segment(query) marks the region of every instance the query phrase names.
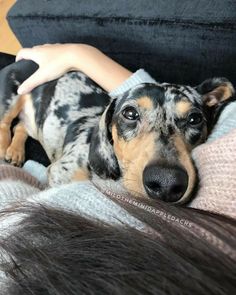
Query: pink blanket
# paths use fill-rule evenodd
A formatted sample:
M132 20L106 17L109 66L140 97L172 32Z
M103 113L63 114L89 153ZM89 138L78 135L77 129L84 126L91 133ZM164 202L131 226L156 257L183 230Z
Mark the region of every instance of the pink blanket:
M199 174L200 183L198 192L196 196L189 205L191 207L223 214L236 218L236 128L227 134L209 143L202 144L193 151L193 154Z

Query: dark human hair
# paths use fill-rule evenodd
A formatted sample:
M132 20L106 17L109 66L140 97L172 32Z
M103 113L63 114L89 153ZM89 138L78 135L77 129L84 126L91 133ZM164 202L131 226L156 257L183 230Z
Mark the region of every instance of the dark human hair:
M1 212L0 221L12 215L19 214L25 218L19 220L17 227L9 236L0 240L0 253L2 257L0 268L7 276L5 287L1 291L1 295L46 295L111 294L115 295L128 294L151 294L155 295L180 294L213 294L226 295L235 293L236 270L235 265L235 250L236 240L235 221L226 217L205 212L172 206L160 202L155 205L147 199L144 204L150 208L156 209L157 214L153 214L151 210L145 212L137 206L129 205L123 205L132 215L144 222L147 230L138 230L127 225L113 225L91 220L76 214L40 205L26 204L19 205ZM172 218L157 212L167 212Z

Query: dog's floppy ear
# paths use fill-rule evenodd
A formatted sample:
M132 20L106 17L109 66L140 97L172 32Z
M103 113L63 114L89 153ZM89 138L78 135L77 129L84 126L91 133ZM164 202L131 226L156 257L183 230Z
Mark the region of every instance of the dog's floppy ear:
M225 78L211 78L213 79L208 79L196 87L194 88L198 91L197 92L201 94L204 102L206 106L211 107L216 106L222 103L223 102L225 102L233 96L235 91L233 86L231 82Z
M202 96L205 112L207 118L208 132L210 132L217 120L221 112L224 108L230 101L235 100L234 94L235 92L234 88L232 84L228 79L224 78L213 78L206 80L195 88L198 93Z
M90 169L102 178L107 178L118 179L120 175L120 171L117 159L114 153L112 136L110 131L111 127L112 119L115 107L116 100L114 99L106 109L103 114L98 125L95 128L92 135L91 140L89 154L89 163Z

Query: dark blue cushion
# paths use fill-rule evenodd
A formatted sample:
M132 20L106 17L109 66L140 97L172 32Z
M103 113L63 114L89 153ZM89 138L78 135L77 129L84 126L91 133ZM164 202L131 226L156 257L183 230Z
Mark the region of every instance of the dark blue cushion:
M32 46L37 44L61 42L82 42L94 45L125 66L133 70L144 66L157 80L164 81L195 84L211 76L226 76L236 84L236 70L234 65L236 53L236 0L230 0L225 1L219 0L150 0L146 1L140 0L122 0L116 1L98 0L82 0L78 1L70 0L63 1L51 0L18 0L8 15L10 25L23 46Z
M14 62L15 60L15 56L8 54L4 53L0 53L0 69L1 69Z

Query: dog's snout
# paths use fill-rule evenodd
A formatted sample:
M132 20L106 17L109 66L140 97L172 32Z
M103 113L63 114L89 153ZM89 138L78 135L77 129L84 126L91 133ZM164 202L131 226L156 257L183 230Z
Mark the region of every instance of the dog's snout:
M143 176L143 183L146 191L149 197L156 199L160 199L167 202L176 202L182 198L186 191L188 186L188 175L185 170L177 166L155 165L153 164L148 166L144 169Z

